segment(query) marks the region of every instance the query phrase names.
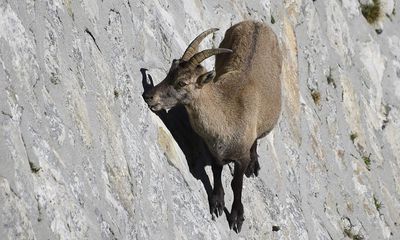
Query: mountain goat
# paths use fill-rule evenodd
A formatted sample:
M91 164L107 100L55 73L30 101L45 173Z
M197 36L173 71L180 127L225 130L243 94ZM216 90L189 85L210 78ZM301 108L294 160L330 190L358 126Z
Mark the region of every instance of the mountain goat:
M227 216L230 228L236 232L240 232L244 219L244 211L241 199L244 173L248 177L252 175L258 175L259 167L256 150L258 139L268 134L277 122L281 109L281 74L282 56L277 38L271 28L259 22L251 21L244 21L233 26L227 30L219 48L205 50L198 52L199 43L208 35L218 30L214 28L201 33L187 48L181 59L173 60L172 65L165 79L153 88L144 94L144 99L153 111L172 108L178 104L183 104L188 112L190 122L193 128L204 140L215 159L212 165L214 180L214 187L210 201L211 214L221 216L224 209L224 191L221 180L222 166L230 162L234 162L234 175L231 184L234 196L231 213ZM215 70L207 71L200 62L216 54Z

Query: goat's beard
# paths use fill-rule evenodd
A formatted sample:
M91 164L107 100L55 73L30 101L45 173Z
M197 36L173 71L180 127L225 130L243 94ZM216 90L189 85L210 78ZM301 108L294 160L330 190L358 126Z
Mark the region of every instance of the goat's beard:
M155 112L159 111L163 109L160 104L157 104L153 106L150 106L150 109Z
M157 111L165 110L167 112L172 108L176 106L176 104L172 106L161 104L163 103L157 103L153 105L148 104L150 109L154 112L159 112Z

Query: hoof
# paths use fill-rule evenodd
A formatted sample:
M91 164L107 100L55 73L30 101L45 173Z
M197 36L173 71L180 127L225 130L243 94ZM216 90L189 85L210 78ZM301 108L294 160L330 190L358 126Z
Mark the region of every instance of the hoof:
M237 233L239 233L241 230L244 220L245 220L244 215L243 207L241 204L240 207L232 207L232 210L230 214L229 215L228 220L230 229L232 229Z
M212 216L212 219L215 220L214 216L218 217L221 216L224 211L225 204L224 201L224 194L219 194L213 193L209 202L210 206L210 212Z
M246 177L248 177L248 178L252 176L255 177L257 177L259 173L260 167L258 160L254 161L250 162L250 163L247 168L245 172Z

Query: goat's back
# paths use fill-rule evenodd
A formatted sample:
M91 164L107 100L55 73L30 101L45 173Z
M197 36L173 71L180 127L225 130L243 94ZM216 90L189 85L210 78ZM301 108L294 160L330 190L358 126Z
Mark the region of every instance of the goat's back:
M277 37L270 27L262 23L253 21L244 21L233 26L226 31L225 36L220 45L221 48L226 48L234 50L232 54L227 54L217 55L215 64L217 77L221 77L222 81L216 85L227 95L237 98L239 102L244 103L245 108L243 111L256 117L257 130L257 137L260 137L271 130L278 120L281 108L281 84L280 80L282 61L282 56ZM227 80L223 78L230 75Z

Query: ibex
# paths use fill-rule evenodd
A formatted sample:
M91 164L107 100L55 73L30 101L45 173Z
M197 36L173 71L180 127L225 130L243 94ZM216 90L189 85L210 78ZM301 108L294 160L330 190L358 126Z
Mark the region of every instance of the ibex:
M226 31L225 36L219 47L215 49L209 49L198 52L199 43L208 35L218 30L214 28L202 33L192 41L180 59L173 60L172 65L165 79L149 91L144 94L144 99L153 111L172 108L178 104L183 104L188 112L190 122L193 128L204 140L215 159L212 165L214 181L214 186L210 202L210 212L218 217L224 211L224 191L221 180L221 173L224 165L230 162L234 162L234 175L231 184L234 196L231 212L227 217L230 226L236 233L240 232L244 219L244 211L241 199L244 173L248 178L252 175L258 176L259 166L256 150L258 139L267 135L273 128L279 118L281 107L281 74L282 56L277 38L271 28L261 23L253 21L244 21L233 26ZM209 72L202 66L200 62L216 54L215 69Z

